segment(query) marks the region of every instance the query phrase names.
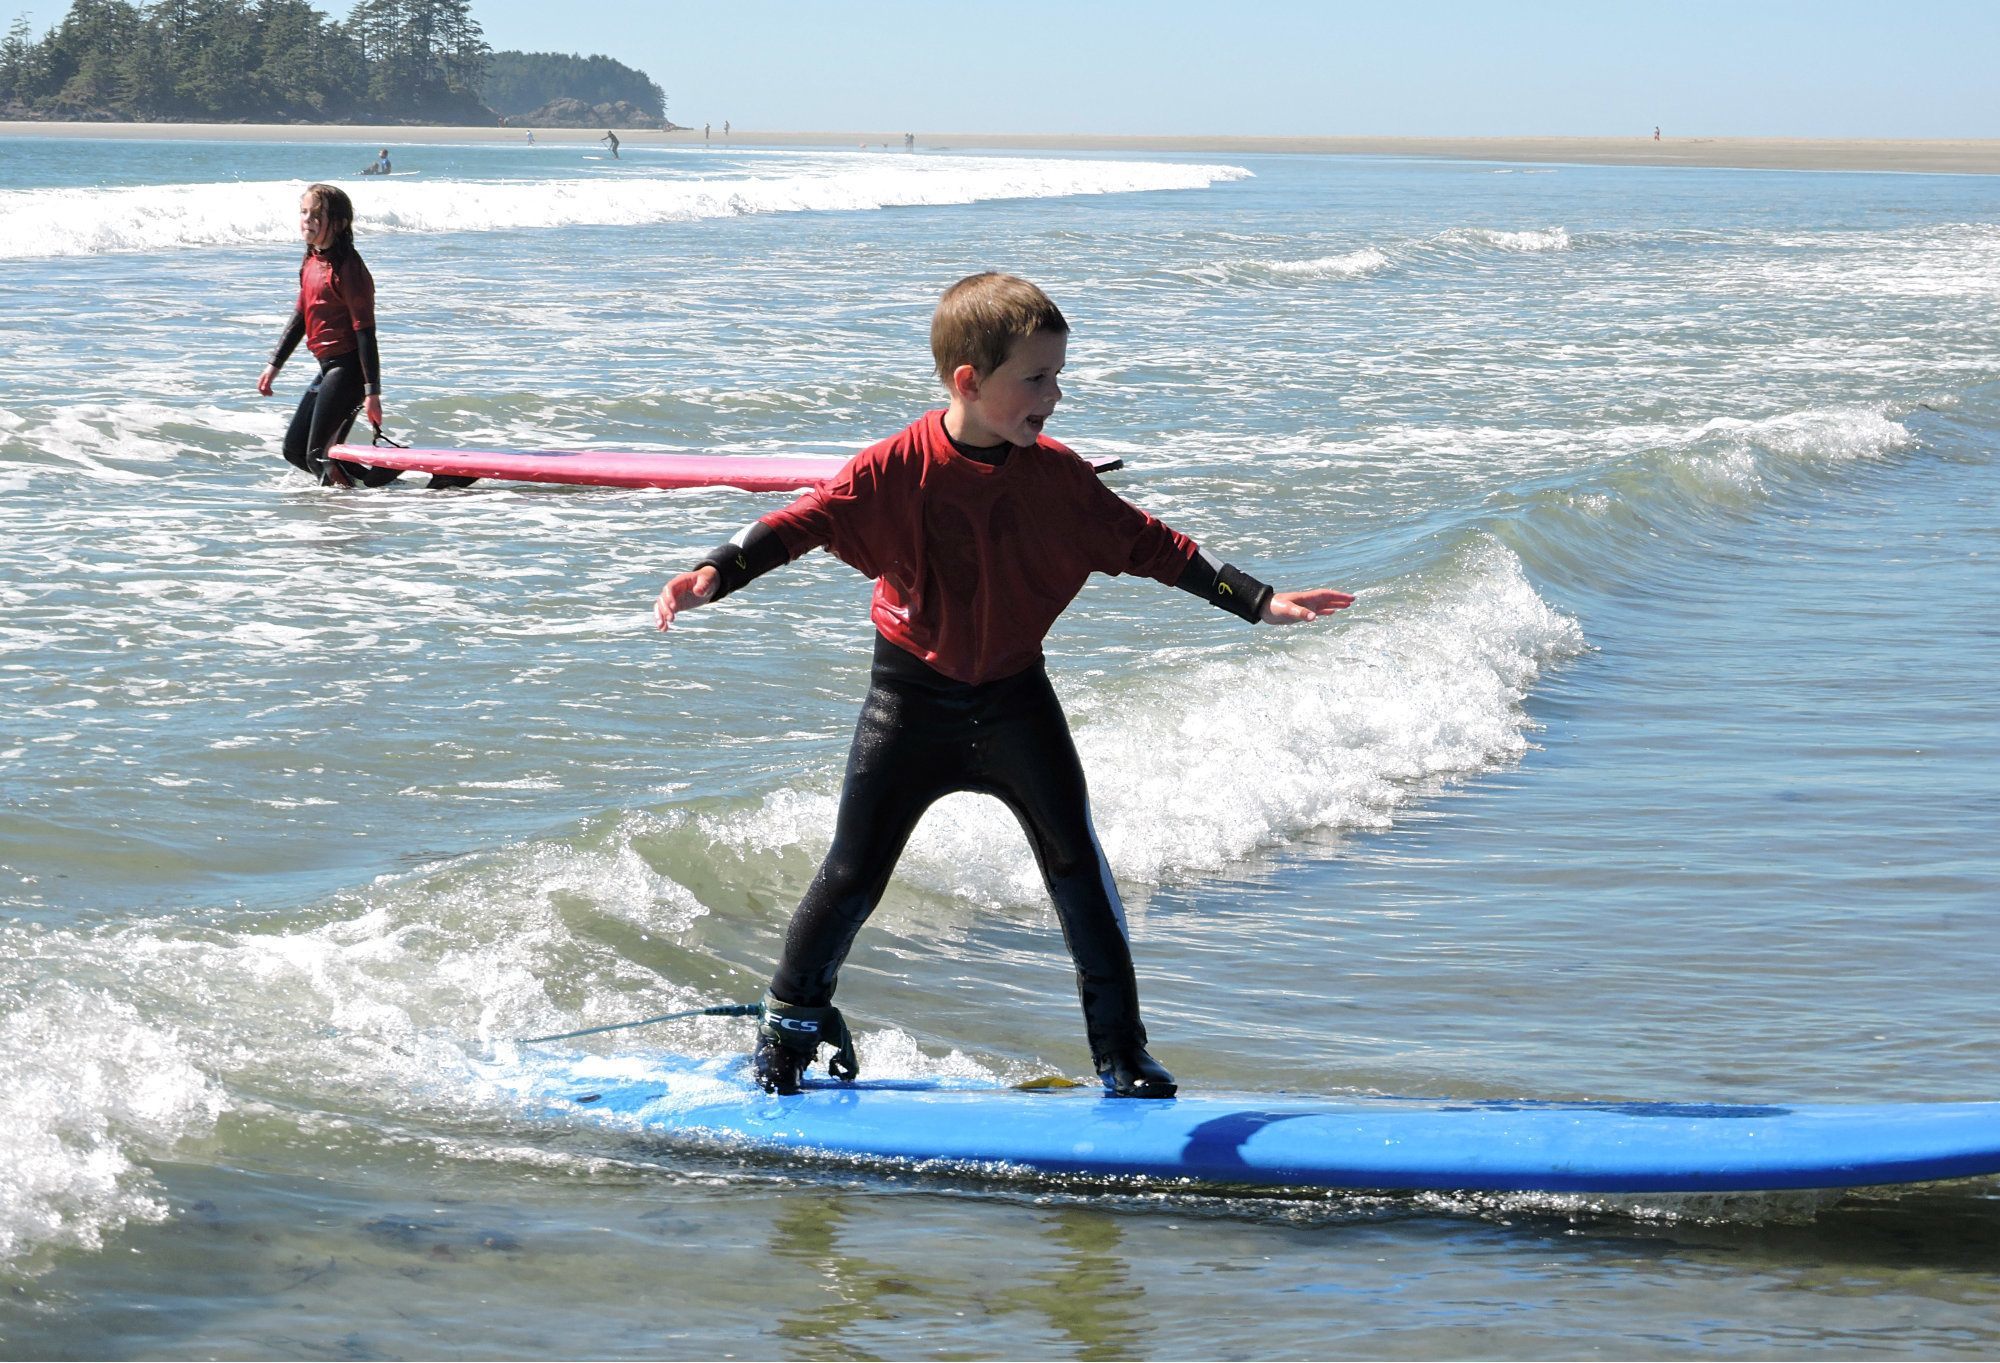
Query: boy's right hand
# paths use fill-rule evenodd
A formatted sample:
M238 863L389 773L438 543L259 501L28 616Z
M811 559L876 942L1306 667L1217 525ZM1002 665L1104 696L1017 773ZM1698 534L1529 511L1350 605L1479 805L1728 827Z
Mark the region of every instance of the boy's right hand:
M1332 589L1322 588L1274 593L1265 606L1261 618L1263 623L1277 625L1311 622L1335 611L1346 609L1354 603L1354 595Z
M678 574L665 585L657 599L655 612L658 630L667 631L679 612L699 606L711 599L715 591L719 576L715 568L705 565L695 570Z
M260 395L269 396L273 393L275 378L278 372L275 366L267 365L261 373L257 381L257 390Z

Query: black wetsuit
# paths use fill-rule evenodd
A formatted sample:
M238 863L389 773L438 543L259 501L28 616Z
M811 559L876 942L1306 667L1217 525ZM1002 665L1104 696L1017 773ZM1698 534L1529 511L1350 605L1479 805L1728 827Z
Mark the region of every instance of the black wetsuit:
M354 483L377 487L399 476L396 470L376 469L326 458L328 448L345 440L365 400L365 383L359 350L320 359L320 372L304 392L287 429L282 450L287 461L317 479L324 480L332 463Z
M878 904L906 842L929 805L948 793L968 791L994 795L1009 807L1021 823L1052 899L1071 955L1093 1058L1146 1045L1122 904L1090 819L1085 777L1063 712L1042 665L990 683L963 683L945 676L878 635L870 688L853 739L831 849L792 918L770 992L788 1002L817 1006L831 1003L836 980L857 932Z

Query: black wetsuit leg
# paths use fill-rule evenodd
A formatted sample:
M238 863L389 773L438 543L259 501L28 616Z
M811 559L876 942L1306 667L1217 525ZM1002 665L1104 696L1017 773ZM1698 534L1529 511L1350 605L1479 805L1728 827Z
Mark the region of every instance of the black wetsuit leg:
M953 790L992 794L1010 806L1026 831L1072 955L1093 1058L1145 1046L1134 971L1118 895L1090 823L1085 779L1060 705L1041 666L996 682L968 685L945 677L878 638L873 679L852 746L831 850L791 921L771 990L782 1001L812 1006L829 1004L854 937L880 900L896 861L926 808Z
M327 460L326 450L345 439L365 399L363 371L358 351L321 359L321 369L302 397L285 435L283 450L285 459L319 481L325 481L330 461L355 485L379 486L396 479L400 471L375 469L351 463Z
M1136 979L1122 903L1090 817L1086 779L1065 716L1044 669L1039 664L1028 672L992 685L1008 688L1001 713L974 745L975 780L969 787L998 797L1012 809L1028 837L1072 957L1093 1060L1144 1048L1148 1039L1140 1015Z

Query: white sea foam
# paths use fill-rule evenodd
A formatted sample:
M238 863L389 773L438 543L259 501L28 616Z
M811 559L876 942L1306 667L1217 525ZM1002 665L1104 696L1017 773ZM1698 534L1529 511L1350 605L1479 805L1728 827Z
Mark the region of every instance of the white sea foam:
M1753 447L1779 455L1840 460L1874 458L1909 447L1914 438L1901 423L1880 406L1837 405L1752 420L1719 418L1710 421L1694 433L1694 441Z
M1716 418L1688 435L1685 452L1678 457L1678 467L1713 495L1737 495L1762 489L1767 474L1791 466L1876 459L1909 447L1915 438L1899 421L1877 406L1837 405L1756 419Z
M1510 231L1477 227L1465 227L1448 230L1435 238L1438 242L1453 246L1469 246L1511 252L1523 253L1567 250L1571 248L1571 239L1566 227L1556 226L1547 229Z
M56 408L31 427L0 431L0 452L6 468L23 479L54 474L108 483L138 484L177 470L175 457L188 452L187 431L200 431L211 444L252 447L269 440L272 418L267 414L209 403L174 406L155 401L136 400L112 403L82 402Z
M1422 241L1391 243L1387 249L1373 244L1348 251L1297 259L1260 257L1209 261L1170 270L1209 285L1332 282L1366 279L1394 270L1401 263L1436 256L1495 251L1515 254L1567 251L1572 244L1568 230L1560 226L1542 230L1507 231L1474 227L1454 228Z
M1376 248L1368 247L1354 251L1304 260L1284 260L1258 263L1259 267L1274 275L1306 279L1340 280L1362 278L1389 269L1392 263L1388 255Z
M195 1065L174 1032L144 1022L129 1004L103 994L45 981L34 1002L0 1017L0 1086L8 1096L0 1111L0 1263L11 1264L43 1247L98 1248L105 1236L129 1220L156 1218L165 1212L140 1161L208 1131L225 1104L221 1089Z
M1936 299L1948 304L1987 299L2000 291L2000 224L1948 223L1888 231L1776 233L1759 239L1759 244L1779 249L1776 255L1737 266L1738 277L1801 297L1855 296L1891 299Z
M759 213L871 210L895 206L964 204L989 200L1195 189L1250 175L1233 166L1123 161L949 157L898 159L826 157L786 173L763 176L487 181L401 181L370 186L356 206L360 231L442 233L589 225L662 224ZM21 259L285 242L297 238L297 203L304 181L267 181L114 188L0 190L0 258Z

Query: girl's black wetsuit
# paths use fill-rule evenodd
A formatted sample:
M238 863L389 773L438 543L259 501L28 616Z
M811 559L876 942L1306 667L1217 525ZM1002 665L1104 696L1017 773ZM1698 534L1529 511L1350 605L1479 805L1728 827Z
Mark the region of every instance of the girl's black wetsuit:
M333 445L344 441L366 398L366 385L359 350L320 358L320 371L305 391L287 429L282 450L287 461L317 479L326 480L329 464L335 464L352 482L374 487L393 480L398 472L327 459L326 452Z

